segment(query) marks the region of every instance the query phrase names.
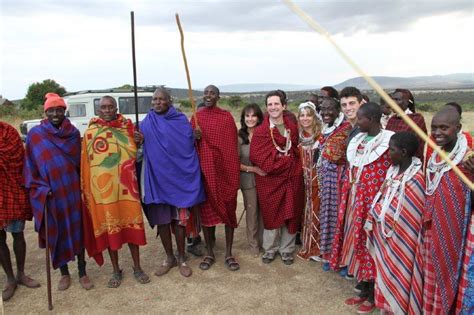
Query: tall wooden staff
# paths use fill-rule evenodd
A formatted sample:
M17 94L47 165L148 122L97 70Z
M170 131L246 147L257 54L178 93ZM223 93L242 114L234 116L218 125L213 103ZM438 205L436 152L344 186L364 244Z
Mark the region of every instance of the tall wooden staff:
M180 34L181 38L181 49L185 68L188 86L188 96L190 100L192 108L192 117L194 118L195 126L196 124L196 129L200 129L197 118L196 113L196 105L193 97L192 90L191 80L185 52L184 43L184 34L181 25L178 13L175 14L176 20Z
M48 216L47 197L46 202L44 208L44 213L45 235L45 246L46 264L47 286L48 308L49 311L53 310L52 298L51 285L51 278L50 263L49 242ZM48 197L49 195L51 193L48 193Z
M135 117L137 131L139 128L139 119L138 106L137 85L136 65L135 48L135 41L134 20L134 11L130 11L131 19L131 29L132 51L133 71L134 93Z

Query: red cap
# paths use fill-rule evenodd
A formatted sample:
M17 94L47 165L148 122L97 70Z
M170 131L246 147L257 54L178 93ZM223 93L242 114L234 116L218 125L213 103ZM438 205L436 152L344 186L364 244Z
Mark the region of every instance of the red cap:
M47 93L45 96L46 100L44 104L44 111L46 112L49 108L58 107L62 107L66 109L66 104L63 98L61 98L58 94L54 93Z

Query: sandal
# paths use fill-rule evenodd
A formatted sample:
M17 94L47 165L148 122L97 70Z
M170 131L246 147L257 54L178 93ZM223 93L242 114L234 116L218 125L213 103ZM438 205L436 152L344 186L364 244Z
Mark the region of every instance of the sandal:
M145 284L150 282L150 280L149 276L140 269L141 270L137 270L133 269L134 270L133 274L136 280L141 284Z
M94 286L94 285L90 280L87 275L85 275L79 278L79 282L82 288L86 290L89 290L93 288Z
M71 279L70 275L63 275L60 280L58 284L58 289L59 291L63 291L69 288L71 284Z
M240 265L239 264L233 256L230 256L225 258L225 266L226 266L228 270L232 271L236 271L240 269Z
M114 272L112 275L112 276L108 282L107 287L112 288L118 288L121 284L123 277L123 273L121 269L119 272Z
M179 271L182 276L186 277L190 277L192 274L192 269L185 263L187 262L181 262L179 265Z
M209 270L211 267L215 262L215 258L212 256L205 256L202 262L200 263L199 268L202 270Z
M2 297L3 301L7 301L12 298L17 288L17 283L15 282L7 282L2 292Z
M37 281L24 274L20 275L17 275L16 282L17 280L17 284L25 286L29 288L36 288L40 287L40 283Z
M169 272L170 269L177 266L177 262L176 257L172 262L165 260L155 273L155 276L160 276L164 275Z

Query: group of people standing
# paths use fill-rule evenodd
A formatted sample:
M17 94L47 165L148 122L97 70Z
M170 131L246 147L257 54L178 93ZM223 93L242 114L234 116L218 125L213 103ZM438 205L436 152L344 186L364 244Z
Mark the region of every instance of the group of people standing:
M66 290L72 282L67 263L77 258L80 285L88 290L94 286L86 274L85 250L100 266L104 263L102 252L108 251L113 270L108 286L116 289L124 278L117 254L123 244L128 244L133 261L133 276L141 284L149 283L150 277L141 269L139 247L146 244L142 209L151 227L156 227L167 256L154 274L161 277L176 267L185 278L193 274L186 261L185 246L187 237L197 237L202 230L206 247L199 269L208 271L217 260L214 251L217 225L224 224L226 249L223 261L228 270L235 271L241 267L232 251L234 232L238 225L236 213L238 189L242 191L246 216L246 232L250 252L268 265L279 255L284 265L292 265L295 254L302 259L320 261L324 271L335 270L348 279L357 279L356 296L345 301L346 305L357 305L357 313L371 313L376 307L388 313L471 313L474 309L474 263L471 259L474 240L474 220L472 214L472 192L437 153L425 148L424 143L398 115L390 113L385 104L371 102L355 87L346 87L339 94L333 87L325 87L298 106L297 116L287 110L287 96L282 90L271 91L265 97L265 114L257 104L249 104L242 111L239 131L231 114L217 106L220 95L217 86L209 85L204 91L203 104L190 120L173 105L169 92L161 87L154 92L151 109L138 128L118 112L115 98L108 96L101 97L98 117L91 120L82 140L78 131L65 116L66 104L57 94L47 93L44 105L46 118L29 132L24 150L16 129L0 121L1 146L0 259L8 280L3 291L4 301L12 297L18 284L38 288L39 283L24 274L25 246L23 232L25 221L34 217L40 245L44 249L47 237L53 268L60 268L59 290ZM431 137L471 180L474 173L471 136L461 131L461 106L449 103L434 116L431 126ZM390 95L399 107L426 133L426 126L422 115L416 112L414 97L407 89L397 89ZM13 233L18 273L14 276L5 232ZM176 239L177 252L173 252L172 233ZM298 235L302 245L297 251Z
M278 118L275 114L275 101L271 92L266 99L268 116L255 131L255 135L261 134L268 145L250 143L250 160L267 174L256 174L256 191L264 222L263 263L273 261L275 250L265 245L265 235L271 235L282 223L276 219L288 213L284 204L278 204L278 213L272 212L271 207L280 192L285 192L286 203L293 207L293 216L287 216L280 241L285 247L279 249L283 261L292 254L293 247L283 240L290 240L294 244L295 232L300 231L302 246L297 254L301 259L322 261L322 269L338 271L343 277L358 282L354 289L358 296L345 300L346 305L356 306L358 314L371 313L377 308L388 314L446 314L455 313L472 314L474 310L474 265L472 259L474 225L472 192L447 162L442 159L416 135L402 118L386 110L386 104L371 102L355 87L346 87L339 93L331 87L326 87L308 101L299 105L296 125L288 118ZM431 138L472 181L474 173L471 135L461 130L462 107L456 103L448 103L434 115L431 125ZM423 116L416 111L413 95L407 89L396 89L390 96L405 114L426 133L427 129ZM304 194L293 183L303 170ZM271 174L286 183L285 190L275 180L263 182ZM286 96L280 91L279 101L285 106ZM298 212L301 200L304 200L304 211ZM242 117L249 115L245 108ZM264 193L273 188L270 195ZM292 166L296 171L289 173ZM300 137L293 137L296 131Z

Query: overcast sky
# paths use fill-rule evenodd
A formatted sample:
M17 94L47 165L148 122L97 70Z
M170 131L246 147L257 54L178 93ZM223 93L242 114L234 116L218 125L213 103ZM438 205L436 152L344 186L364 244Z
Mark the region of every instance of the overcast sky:
M0 41L0 94L10 99L23 98L30 83L53 78L69 91L106 88L133 83L130 32L130 11L135 10L138 85L164 84L171 87L186 87L186 79L180 50L180 39L173 13L179 12L185 34L185 45L194 89L212 83L218 85L241 83L271 83L317 85L333 85L357 75L322 37L310 29L280 1L251 0L231 1L170 1L28 0L0 0ZM309 0L296 2L332 34L335 39L358 64L371 75L408 76L474 72L474 42L472 38L474 27L474 1L440 0L359 0L329 1Z

